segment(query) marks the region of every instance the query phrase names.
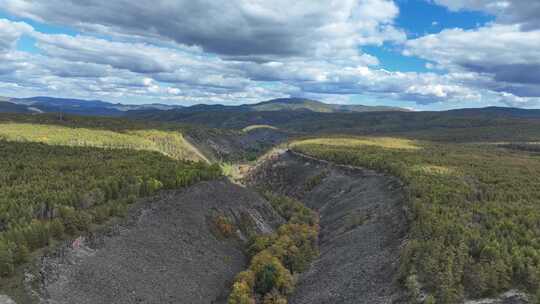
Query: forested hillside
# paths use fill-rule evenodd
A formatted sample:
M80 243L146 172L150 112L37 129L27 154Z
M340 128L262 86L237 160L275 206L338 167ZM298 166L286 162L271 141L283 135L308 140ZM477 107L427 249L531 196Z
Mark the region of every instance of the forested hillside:
M156 151L176 159L192 160L194 161L205 160L205 157L184 138L180 128L170 129L158 124L150 125L146 127L142 124L137 124L124 120L115 120L104 118L60 117L52 115L2 115L0 119L0 138L8 141L29 142L40 142L53 145L93 147Z
M131 113L133 118L148 121L158 121L194 124L214 128L242 129L252 125L267 125L292 132L309 135L322 134L382 135L424 139L438 141L464 142L507 141L540 141L540 111L532 110L497 108L487 108L436 112L381 112L359 113L321 113L305 111L263 111L259 112L239 111L214 111L186 112L173 110L153 112L151 111Z
M540 160L538 147L540 124L531 112L487 116L465 110L458 113L373 113L369 115L275 112L273 117L262 111L257 117L231 113L225 123L236 128L249 122L245 129L216 129L179 124L175 119L171 122L68 116L57 114L34 115L16 114L0 114L0 276L8 277L38 249L79 234L114 217L121 216L136 198L151 195L162 189L174 189L222 175L218 165L209 165L209 161L239 161L252 160L271 147L299 136L319 136L314 139L296 140L291 146L295 151L337 163L371 168L399 177L406 185L408 200L405 205L410 222L409 236L401 257L401 279L413 303L426 291L428 303L455 303L467 298L485 298L516 288L540 297ZM252 259L247 271L238 276L229 299L231 303L256 298L284 300L292 291L294 273L303 270L315 256L314 236L317 230L316 223L292 221L294 215L281 214L291 222L274 234L253 240L250 255ZM295 204L268 196L276 210L309 212ZM205 118L208 124L220 123L211 112L192 117ZM334 131L341 136L322 137ZM279 285L280 294L270 291ZM273 123L260 125L267 119ZM374 137L382 134L394 137Z
M184 139L179 126L165 126L161 124L145 124L113 119L50 115L1 115L0 120L0 276L7 276L13 273L17 265L25 262L33 250L46 246L52 241L84 231L91 225L101 223L112 217L122 215L128 206L138 197L150 195L161 189L172 189L186 186L201 180L215 178L222 173L217 165L210 166L205 162L206 158Z
M53 145L84 146L157 151L177 159L182 159L212 161L229 161L252 160L274 146L286 140L290 132L273 128L263 128L259 126L252 126L244 130L222 129L213 128L197 125L189 125L172 122L148 121L117 118L95 117L87 117L71 115L49 114L30 115L20 114L0 114L0 138L12 141L33 142L41 142Z
M27 98L0 97L0 112L14 113L29 113L33 112L42 113L67 113L76 115L93 116L120 117L130 115L130 112L143 113L147 112L156 113L164 113L164 111L173 110L188 113L212 111L223 111L227 112L244 111L292 111L329 112L362 112L385 111L406 111L405 109L396 107L335 104L329 104L318 101L301 98L280 98L253 104L231 105L226 105L198 104L190 106L158 104L154 103L150 104L142 104L138 105L114 103L98 100L92 100L70 99L40 96Z
M0 99L0 112L5 113L32 113L32 112L28 107L21 105L19 105L5 101L4 101Z
M198 181L217 177L220 173L219 167L171 159L159 153L118 149L106 149L83 147L50 146L45 144L8 142L1 140L0 145L0 223L2 231L0 235L0 275L5 276L13 273L15 265L25 262L30 252L47 245L54 239L58 239L84 231L93 223L100 223L112 216L120 216L137 197L154 194L157 190L183 187Z
M349 105L341 104L329 104L314 100L302 98L281 98L279 99L275 99L251 105L247 105L251 110L260 111L305 111L325 113L344 112L361 112L408 111L405 109L396 107L382 106Z
M401 273L403 282L408 288L411 301L416 302L422 290L428 293L427 303L455 303L467 298L490 297L514 287L540 296L540 191L540 159L538 154L490 146L445 144L422 141L414 141L395 138L325 138L300 141L294 144L295 151L342 164L367 167L397 176L406 184L408 199L406 205L410 222L409 239L401 254Z

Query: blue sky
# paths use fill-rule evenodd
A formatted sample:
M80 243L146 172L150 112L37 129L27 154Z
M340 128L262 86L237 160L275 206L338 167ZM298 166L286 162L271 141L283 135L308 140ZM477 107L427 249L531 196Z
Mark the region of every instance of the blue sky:
M445 29L457 28L466 29L473 29L494 21L494 17L485 13L473 11L461 11L453 12L442 6L437 5L421 0L402 0L396 2L400 9L400 13L396 20L396 25L404 30L409 38L414 38L437 33ZM427 61L414 56L403 56L399 45L385 45L381 46L368 46L363 48L364 51L377 57L381 62L381 67L391 71L405 71L428 72L426 65Z
M531 11L540 10L540 5L524 5L518 0L487 1L459 0L344 0L340 3L328 3L311 0L296 1L293 5L283 0L251 3L239 0L214 4L196 1L163 1L145 9L145 4L121 0L106 2L90 0L84 5L77 1L47 1L12 0L0 3L0 60L5 64L0 70L0 95L19 96L45 95L133 103L158 102L176 104L219 103L229 104L250 103L278 97L297 96L317 99L332 103L383 104L421 110L438 110L496 105L535 108L540 107L540 23L531 17Z
M494 16L488 14L480 11L472 11L466 10L452 11L445 7L421 0L401 0L396 2L400 8L400 13L396 20L397 25L405 29L410 37L419 37L424 35L437 33L446 28L452 28L473 29L495 20Z

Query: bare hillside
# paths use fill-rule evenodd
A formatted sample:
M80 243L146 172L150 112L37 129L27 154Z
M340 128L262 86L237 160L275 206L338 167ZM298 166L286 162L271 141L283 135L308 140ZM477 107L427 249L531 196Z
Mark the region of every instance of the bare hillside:
M280 193L298 198L308 206L319 211L321 220L320 257L307 272L300 277L297 289L290 302L295 304L322 303L403 303L403 292L398 285L397 278L399 249L405 237L406 229L406 222L402 204L401 187L399 181L391 177L370 171L340 167L295 155L288 152L259 167L251 177L251 183L264 186Z
M158 201L144 203L131 210L126 222L94 237L79 240L42 259L40 282L42 303L72 304L126 303L224 303L230 283L236 274L245 268L246 260L242 250L241 240L249 230L257 233L272 231L281 221L264 199L254 192L226 181L203 182L184 191L168 193ZM238 229L236 236L226 237L219 233L214 224L215 216L224 216Z

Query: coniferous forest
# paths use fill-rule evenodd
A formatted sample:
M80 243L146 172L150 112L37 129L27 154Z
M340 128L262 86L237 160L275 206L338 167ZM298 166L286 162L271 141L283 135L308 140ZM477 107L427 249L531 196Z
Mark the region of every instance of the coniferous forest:
M53 240L59 240L86 231L90 225L103 223L111 217L120 216L126 212L128 206L138 198L155 194L161 189L174 189L188 186L198 181L214 178L220 175L220 168L216 165L172 159L160 153L125 149L110 149L86 147L54 146L38 143L11 142L0 140L0 223L2 230L0 234L0 275L7 276L13 273L16 266L27 261L31 252L48 245Z
M525 291L535 299L540 297L540 163L537 144L533 139L508 142L501 140L470 142L461 134L457 140L431 139L440 131L431 131L419 137L415 130L400 137L360 136L310 137L309 133L292 134L288 145L293 151L336 163L368 168L397 177L405 184L406 200L403 205L408 221L407 239L400 253L399 281L411 303L458 303L471 298L490 298L512 289ZM2 115L0 122L0 277L9 278L43 249L78 236L115 218L124 216L138 198L155 195L161 190L183 188L204 180L215 179L222 175L222 168L236 169L235 164L215 162L211 164L199 149L204 142L214 146L216 138L223 140L216 149L228 149L222 144L239 133L254 137L259 127L241 131L119 119L48 115ZM294 290L299 276L318 258L319 219L317 213L305 207L298 201L263 191L262 195L285 222L271 234L250 235L245 248L248 266L231 281L228 303L285 303ZM228 239L235 239L235 222L221 215L215 223ZM317 175L305 182L308 191L323 182L325 175ZM184 130L195 130L198 146L184 138ZM285 132L274 128L265 128L264 132ZM255 164L244 159L244 165Z
M540 157L533 152L524 152L492 145L459 145L407 140L396 138L360 138L349 137L310 139L298 142L292 147L295 151L341 164L365 167L399 177L406 185L407 198L406 207L410 224L408 240L401 253L401 280L408 290L412 303L420 296L421 289L426 290L437 303L459 303L465 298L476 298L491 297L513 288L523 289L535 294L540 292Z
M477 304L540 304L540 0L154 0L0 0L0 304Z

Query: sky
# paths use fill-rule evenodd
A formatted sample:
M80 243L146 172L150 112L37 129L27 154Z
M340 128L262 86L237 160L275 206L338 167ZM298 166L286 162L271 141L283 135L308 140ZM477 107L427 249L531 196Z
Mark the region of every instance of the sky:
M275 0L164 0L144 1L120 0L0 0L0 95L14 97L45 96L102 100L132 104L159 103L189 105L203 103L244 104L284 97L304 97L334 103L398 106L416 110L441 110L468 107L503 106L540 109L540 1L508 0Z

